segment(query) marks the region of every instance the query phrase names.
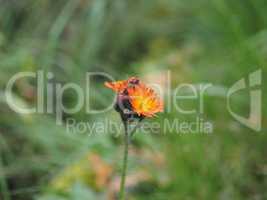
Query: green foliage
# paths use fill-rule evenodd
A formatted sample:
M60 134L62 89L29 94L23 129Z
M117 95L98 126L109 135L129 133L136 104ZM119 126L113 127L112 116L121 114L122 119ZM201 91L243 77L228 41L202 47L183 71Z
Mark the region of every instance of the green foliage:
M219 88L228 88L236 81L259 68L263 69L263 77L267 76L267 19L266 15L267 5L265 0L192 0L185 1L171 0L79 0L59 1L45 0L41 1L31 0L26 1L4 0L0 2L0 180L0 200L29 200L106 199L107 190L98 190L79 180L73 183L67 195L51 190L51 182L67 168L80 161L89 152L95 152L108 161L113 166L115 176L120 167L121 140L113 135L67 133L66 127L55 125L55 114L45 115L19 115L10 110L5 101L4 92L7 81L18 71L36 71L40 69L53 72L57 83L75 82L84 87L85 73L89 71L101 71L109 73L120 80L131 75L144 76L152 72L169 69L172 73L172 86L184 82L192 83L211 82ZM179 199L267 199L266 158L267 147L266 124L266 107L263 108L263 131L256 133L234 121L226 110L225 95L219 95L219 89L214 93L207 93L205 97L205 119L214 123L214 132L208 136L200 133L186 135L170 132L163 135L145 135L139 132L135 135L134 149L148 149L153 152L163 152L164 162L163 174L154 164L139 161L143 159L136 157L130 161L131 173L145 169L155 179L141 184L133 191L129 191L132 199L174 200ZM94 107L100 107L112 101L111 93L103 88L103 80L93 80L93 93L91 102ZM36 83L23 83L15 88L16 100L23 105L34 106L37 100L24 94L36 88ZM87 115L82 111L72 116L78 121L95 122L110 118L119 121L117 115L112 110L107 114ZM155 121L163 122L164 118L192 120L191 116L180 116L173 110L169 113L161 114ZM244 92L233 107L240 111L250 108ZM64 103L71 106L76 101L71 94L64 97ZM267 88L263 87L263 99L266 99ZM166 176L167 182L161 179Z

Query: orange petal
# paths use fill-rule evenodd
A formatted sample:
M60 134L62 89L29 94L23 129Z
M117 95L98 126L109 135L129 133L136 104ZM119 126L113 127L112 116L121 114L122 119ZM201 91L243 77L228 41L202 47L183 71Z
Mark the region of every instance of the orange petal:
M127 86L127 81L118 81L116 82L106 82L104 83L106 87L107 87L115 91L116 92L120 92L124 90Z

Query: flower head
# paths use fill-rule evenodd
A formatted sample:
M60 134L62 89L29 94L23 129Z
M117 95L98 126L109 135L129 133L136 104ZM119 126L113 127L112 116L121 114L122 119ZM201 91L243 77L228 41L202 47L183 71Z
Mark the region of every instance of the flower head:
M132 77L127 80L112 82L105 82L105 86L115 91L115 92L120 93L122 92L127 88L131 86L136 85L140 83L140 80L139 79L135 77Z
M137 77L132 77L127 80L120 81L114 82L106 82L105 85L113 90L117 93L117 99L116 103L115 108L121 114L123 121L133 117L141 118L148 117L153 117L157 113L163 111L163 103L157 95L154 90L150 88L139 80Z
M164 111L163 110L163 103L157 96L154 90L148 87L143 84L139 84L141 85L134 86L129 88L127 88L128 94L130 98L130 102L132 107L132 110L138 114L138 116L151 117L153 117L156 113Z

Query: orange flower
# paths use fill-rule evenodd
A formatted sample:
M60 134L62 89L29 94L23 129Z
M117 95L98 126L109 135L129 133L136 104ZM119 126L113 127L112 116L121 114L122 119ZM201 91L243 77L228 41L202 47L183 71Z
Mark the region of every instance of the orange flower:
M153 117L156 113L161 112L163 112L163 103L157 96L155 92L155 91L148 87L143 84L142 84L131 87L127 89L130 101L132 108L132 110L138 114L138 116Z
M122 118L125 119L136 116L140 118L149 117L153 117L157 113L163 111L163 102L159 99L154 90L148 87L144 84L137 78L132 77L127 80L114 82L106 82L104 85L118 93L117 99L117 103L115 107L117 111L121 113ZM128 114L130 110L132 113Z
M120 92L124 90L127 86L127 81L118 81L116 82L105 82L105 86L115 91L116 92Z
M128 87L135 84L139 84L139 79L135 78L137 77L132 77L127 80L112 82L105 82L105 86L113 90L118 93L122 92Z

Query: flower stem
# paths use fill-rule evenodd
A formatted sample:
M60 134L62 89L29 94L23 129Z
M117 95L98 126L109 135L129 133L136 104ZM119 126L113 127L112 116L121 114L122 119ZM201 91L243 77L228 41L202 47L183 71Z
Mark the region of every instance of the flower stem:
M128 155L130 139L130 136L128 132L128 125L126 122L124 125L125 129L125 133L124 138L125 139L124 143L125 143L123 162L122 172L121 179L120 188L119 199L121 200L125 200L125 188L126 174L128 162Z

